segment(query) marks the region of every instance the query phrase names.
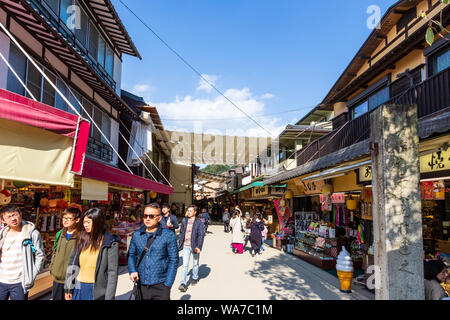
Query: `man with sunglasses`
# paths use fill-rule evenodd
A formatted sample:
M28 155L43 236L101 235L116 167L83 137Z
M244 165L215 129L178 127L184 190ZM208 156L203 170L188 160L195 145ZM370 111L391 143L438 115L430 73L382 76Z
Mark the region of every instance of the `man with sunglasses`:
M0 232L0 300L27 300L29 290L34 286L34 282L44 263L45 257L41 236L39 232L35 227L33 223L22 220L22 213L20 209L14 205L9 205L0 210L0 215L7 226Z
M133 234L128 253L128 268L131 281L140 283L137 287L143 300L170 300L170 291L175 279L179 261L177 241L175 233L159 224L162 218L161 210L158 204L155 203L145 206L143 217L144 225Z

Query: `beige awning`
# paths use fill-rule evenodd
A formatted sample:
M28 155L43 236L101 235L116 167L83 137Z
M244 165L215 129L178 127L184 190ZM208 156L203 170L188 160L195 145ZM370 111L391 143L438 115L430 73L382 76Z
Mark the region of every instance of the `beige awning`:
M68 186L73 186L74 180L74 175L70 173L70 162L74 140L71 138L42 129L3 119L0 119L0 179L24 181L33 183Z
M103 182L90 179L86 178L82 178L81 197L82 200L101 201L107 201L108 199L108 183Z

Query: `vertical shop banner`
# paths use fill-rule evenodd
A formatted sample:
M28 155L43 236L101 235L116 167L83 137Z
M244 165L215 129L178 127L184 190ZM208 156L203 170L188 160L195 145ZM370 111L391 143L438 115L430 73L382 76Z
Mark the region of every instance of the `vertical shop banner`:
M281 228L283 228L290 217L290 212L289 208L286 204L286 201L283 199L276 199L278 200L274 200L274 204L280 223Z

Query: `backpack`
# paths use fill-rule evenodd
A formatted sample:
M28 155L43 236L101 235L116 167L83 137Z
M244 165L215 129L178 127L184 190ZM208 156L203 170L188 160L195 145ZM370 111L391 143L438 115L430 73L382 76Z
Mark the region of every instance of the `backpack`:
M57 249L58 244L62 231L64 230L62 229L57 233L55 241L54 248L53 247L54 253Z

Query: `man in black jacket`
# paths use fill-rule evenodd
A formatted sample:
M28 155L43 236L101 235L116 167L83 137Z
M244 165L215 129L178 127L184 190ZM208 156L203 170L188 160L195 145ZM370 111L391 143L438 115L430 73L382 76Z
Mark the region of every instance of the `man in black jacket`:
M204 239L205 231L203 222L198 218L196 217L197 211L197 207L193 205L188 207L187 218L184 218L182 222L179 238L179 251L182 251L183 258L183 262L181 283L179 289L182 293L187 290L186 282L191 254L193 257L193 274L192 276L193 280L192 284L195 285L198 281L199 259L199 255L202 249Z

